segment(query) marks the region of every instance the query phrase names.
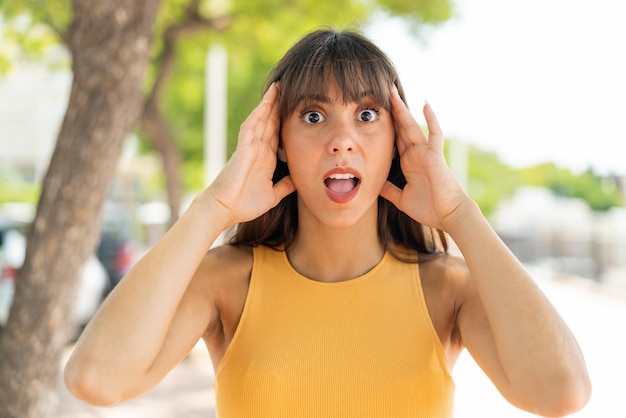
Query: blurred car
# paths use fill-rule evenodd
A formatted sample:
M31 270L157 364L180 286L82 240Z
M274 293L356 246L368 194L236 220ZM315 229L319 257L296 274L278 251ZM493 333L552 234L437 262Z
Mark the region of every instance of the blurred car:
M134 222L127 209L122 205L109 201L104 204L102 212L101 230L100 239L96 251L96 255L106 270L108 279L107 287L103 296L105 296L117 285L122 278L129 270L137 259L137 252L135 234Z
M10 307L12 302L14 290L14 283L19 267L23 262L24 254L22 249L25 248L25 239L23 235L4 219L0 216L0 327L4 326L7 320Z
M11 203L11 207L3 204L0 208L0 328L6 324L13 298L17 274L23 263L26 249L26 233L32 221L32 210L25 206L17 206ZM109 281L106 269L95 255L90 256L84 267L80 277L80 283L74 309L76 329L74 331L74 337L79 334L98 308L106 291Z

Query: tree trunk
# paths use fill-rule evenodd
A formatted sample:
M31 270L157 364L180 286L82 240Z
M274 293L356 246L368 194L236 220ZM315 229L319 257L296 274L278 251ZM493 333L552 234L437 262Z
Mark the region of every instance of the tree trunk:
M150 100L145 104L141 120L141 128L144 133L161 157L165 176L168 205L170 212L170 218L168 222L168 227L175 223L178 218L181 205L183 190L180 173L181 165L181 156L174 137L170 129L166 120L158 108L156 101Z
M73 19L68 38L73 60L73 83L67 111L58 136L57 144L44 180L35 220L29 235L26 258L17 281L14 301L6 327L0 337L0 415L4 418L40 418L48 416L56 400L56 386L59 377L61 353L67 342L72 324L73 303L82 267L94 249L99 233L101 207L106 197L123 143L137 123L142 109L143 76L148 62L152 40L152 29L161 0L122 0L94 1L78 0L73 3Z

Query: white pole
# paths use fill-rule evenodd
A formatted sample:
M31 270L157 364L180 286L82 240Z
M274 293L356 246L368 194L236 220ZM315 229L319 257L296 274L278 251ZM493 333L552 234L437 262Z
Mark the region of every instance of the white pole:
M205 119L204 157L205 187L211 183L226 163L227 145L226 131L227 117L227 52L222 46L212 46L208 51L206 64Z
M468 191L469 181L469 147L467 143L456 141L451 141L449 150L449 166L459 182L465 191Z

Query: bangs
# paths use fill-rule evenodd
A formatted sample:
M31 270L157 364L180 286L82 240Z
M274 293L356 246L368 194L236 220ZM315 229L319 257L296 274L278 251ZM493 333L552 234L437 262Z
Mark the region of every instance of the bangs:
M352 32L317 31L304 38L291 49L275 69L270 82L280 81L280 109L281 117L287 117L293 113L302 102L324 96L329 96L329 90L333 87L344 103L361 101L365 96L375 100L378 104L389 111L390 107L391 86L395 84L399 87L397 74L391 62L383 52L360 34Z
M320 30L307 35L292 47L277 64L269 77L266 89L274 82L280 82L280 117L285 118L291 116L304 102L334 100L330 93L338 95L337 100L342 100L346 104L351 102L360 103L367 97L381 107L390 110L391 88L395 85L402 100L406 103L403 90L396 71L388 57L369 40L357 32L349 31ZM391 254L404 262L425 262L448 250L444 232L425 227L396 208L391 202L379 196L378 221L378 235ZM274 207L256 219L239 224L230 244L250 247L265 245L275 249L287 250L294 242L298 228L297 190L283 199ZM388 180L401 189L406 185L406 179L401 169L397 151L389 169ZM277 158L272 180L275 184L289 174L288 164Z

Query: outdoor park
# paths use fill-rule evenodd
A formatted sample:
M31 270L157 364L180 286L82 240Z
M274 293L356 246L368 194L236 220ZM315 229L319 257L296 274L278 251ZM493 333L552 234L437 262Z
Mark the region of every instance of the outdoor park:
M239 127L261 96L267 73L289 46L311 29L326 26L360 28L381 46L398 66L410 103L416 110L425 99L437 110L446 136L446 160L503 240L532 273L578 338L592 378L593 394L590 403L574 417L621 417L626 413L616 381L626 372L622 354L626 345L617 328L626 318L626 166L614 145L624 138L619 123L626 109L626 69L617 52L624 49L626 34L619 18L626 11L619 1L603 0L591 9L578 2L557 1L547 5L539 1L506 7L496 1L479 0L375 1L296 2L233 0L159 0L92 2L57 0L46 2L0 1L0 348L0 417L32 418L214 416L213 369L202 343L153 391L123 406L94 408L70 396L60 376L76 337L102 300L140 256L163 235L199 191L206 187L235 149ZM452 374L456 384L455 417L531 417L506 403L467 353L463 353Z

